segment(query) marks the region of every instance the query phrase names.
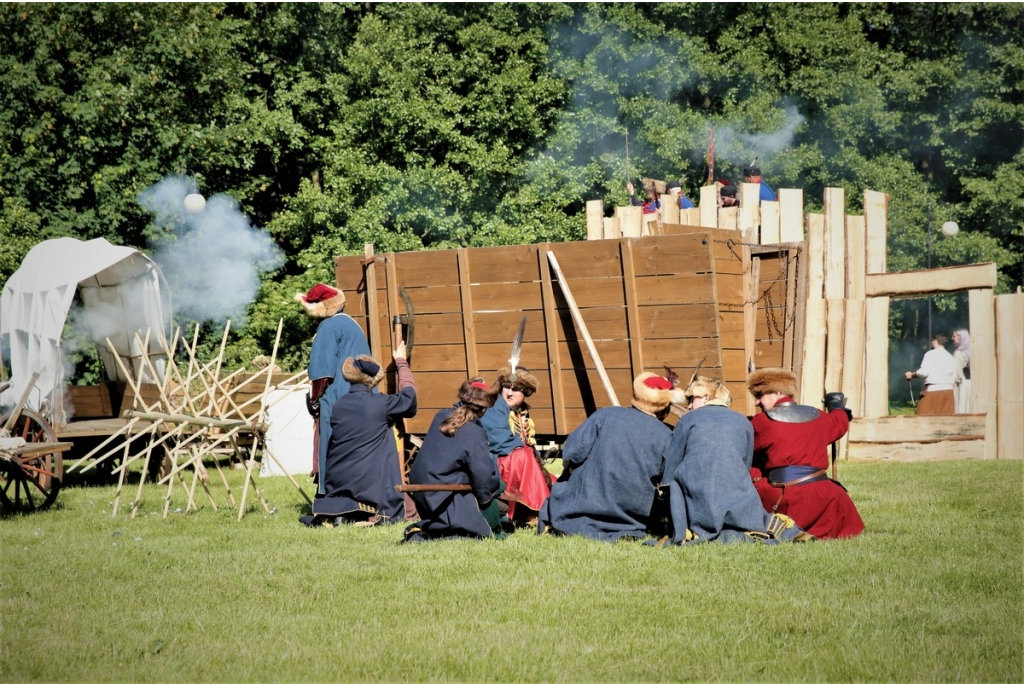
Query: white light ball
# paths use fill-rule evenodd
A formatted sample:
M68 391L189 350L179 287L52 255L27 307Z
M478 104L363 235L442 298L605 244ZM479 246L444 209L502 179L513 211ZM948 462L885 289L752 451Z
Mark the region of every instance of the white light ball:
M952 237L958 234L959 230L958 224L954 221L947 221L942 224L941 229L942 234L947 237Z
M184 208L190 213L199 213L205 208L206 200L203 195L196 193L190 193L184 199Z

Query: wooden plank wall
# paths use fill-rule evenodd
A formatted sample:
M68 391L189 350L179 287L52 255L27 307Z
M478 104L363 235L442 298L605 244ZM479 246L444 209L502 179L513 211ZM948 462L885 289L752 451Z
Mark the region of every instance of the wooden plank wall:
M548 268L547 251L554 251L616 393L624 404L631 395L632 380L642 369L664 373L666 364L683 376L705 355L705 368L717 373L722 366L718 326L714 255L709 242L700 234L550 244L384 254L376 257L376 293L367 293L361 257L344 257L336 260L336 280L350 302L346 310L368 332L375 322L381 331L389 330L393 315L406 313L401 299L392 295L402 285L415 309L415 344L410 361L417 383L420 412L406 427L411 433L425 433L436 410L452 405L461 380L478 373L493 383L497 370L507 363L512 339L523 315L528 316L521 361L539 379L541 387L529 401L539 434L567 435L593 411L610 403L589 353L574 324L568 306ZM381 358L390 357L390 340L381 341ZM366 304L375 301L374 312Z

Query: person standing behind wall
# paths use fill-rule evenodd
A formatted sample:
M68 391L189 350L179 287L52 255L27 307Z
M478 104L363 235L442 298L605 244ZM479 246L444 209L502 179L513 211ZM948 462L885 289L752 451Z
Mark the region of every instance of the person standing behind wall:
M776 201L777 197L775 191L763 181L760 169L756 166L751 165L743 168L744 183L755 183L759 184L759 201Z
M361 329L356 321L344 313L345 293L319 282L305 294L297 293L295 297L309 316L320 321L312 343L308 372L312 388L307 400L307 408L315 422L312 472L318 482L318 496L325 493L324 481L320 476L325 470L328 441L331 431L331 410L334 402L348 392L350 384L343 376L342 365L344 359L370 355L369 346Z
M972 414L970 361L970 337L968 329L961 328L955 330L951 336L955 347L953 355L958 367L958 373L955 390L956 414Z
M944 346L947 341L945 334L937 333L931 338L931 348L924 356L918 371L905 371L906 380L910 380L916 376L924 378L925 386L916 409L916 415L951 415L955 413L956 407L954 389L958 374L957 362Z

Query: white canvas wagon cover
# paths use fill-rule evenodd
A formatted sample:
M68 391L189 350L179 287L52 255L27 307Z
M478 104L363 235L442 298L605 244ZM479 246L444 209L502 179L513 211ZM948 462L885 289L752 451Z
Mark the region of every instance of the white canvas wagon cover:
M158 267L150 258L135 248L114 245L102 238L86 241L65 237L42 242L31 249L18 269L5 284L0 299L0 341L9 351L13 385L0 397L0 405L14 405L21 396L33 373L39 373L39 379L29 397L28 406L38 409L65 381L60 347L64 326L76 292L80 295L81 319L99 352L109 380L126 380L105 343L108 337L128 370L135 375L138 371L140 347L134 340L136 332L143 341L151 331L151 357L163 357L158 335L167 336L170 310L163 302L168 293L161 290L161 275Z

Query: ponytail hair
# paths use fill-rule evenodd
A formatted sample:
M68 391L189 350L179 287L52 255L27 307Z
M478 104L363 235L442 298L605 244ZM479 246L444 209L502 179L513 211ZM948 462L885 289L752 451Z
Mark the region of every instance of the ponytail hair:
M451 415L441 423L440 430L445 435L451 437L464 425L470 421L478 419L494 404L498 394L498 387L489 387L481 376L463 381L458 394L460 402Z

